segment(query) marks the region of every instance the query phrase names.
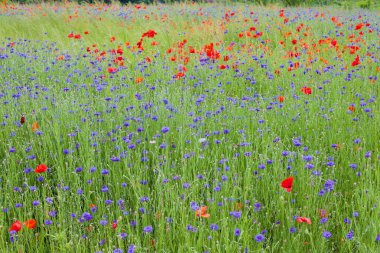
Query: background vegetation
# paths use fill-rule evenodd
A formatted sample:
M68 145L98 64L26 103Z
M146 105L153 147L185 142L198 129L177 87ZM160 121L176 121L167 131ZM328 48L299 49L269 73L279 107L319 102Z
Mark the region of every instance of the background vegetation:
M56 3L29 5L9 4L0 8L0 252L249 252L379 252L380 232L380 174L379 33L379 14L372 10L318 7L285 7L281 4L262 6L244 4L186 3L142 5ZM282 187L283 180L294 177L292 186ZM47 171L38 170L40 164L47 164Z

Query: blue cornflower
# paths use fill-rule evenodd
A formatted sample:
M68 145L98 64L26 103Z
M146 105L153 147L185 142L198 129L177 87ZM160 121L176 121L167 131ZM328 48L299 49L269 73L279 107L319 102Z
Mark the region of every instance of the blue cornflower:
M53 221L49 220L45 220L44 223L46 226L52 225L53 223Z
M153 231L153 227L151 226L148 226L144 227L143 231L146 233L151 233Z
M134 253L135 251L135 245L131 244L128 248L128 249L127 253Z
M331 237L332 235L330 232L325 230L322 234L323 237L327 239Z
M86 212L84 212L81 217L82 218L84 219L82 220L89 221L93 219L93 217L90 213Z
M255 237L256 242L261 242L265 240L265 239L264 235L260 234L257 234Z
M334 187L335 182L332 180L326 180L324 187L326 191L331 191L335 188Z
M232 211L231 213L230 211L230 216L231 216L237 219L240 218L241 218L241 216L242 212L240 211Z
M211 224L210 227L211 230L215 230L215 231L219 229L219 226L216 224Z
M350 240L353 238L354 234L355 233L351 230L347 233L346 237L349 241Z
M162 127L161 131L163 132L161 133L165 133L164 134L168 132L170 129L169 127Z

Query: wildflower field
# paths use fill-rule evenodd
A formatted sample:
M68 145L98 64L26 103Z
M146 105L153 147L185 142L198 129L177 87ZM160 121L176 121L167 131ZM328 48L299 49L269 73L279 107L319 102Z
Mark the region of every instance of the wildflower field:
M136 5L80 5L72 3L31 5L5 4L0 5L0 240L0 252L263 252L380 252L380 132L379 101L380 15L378 11L325 8L291 8L212 4Z

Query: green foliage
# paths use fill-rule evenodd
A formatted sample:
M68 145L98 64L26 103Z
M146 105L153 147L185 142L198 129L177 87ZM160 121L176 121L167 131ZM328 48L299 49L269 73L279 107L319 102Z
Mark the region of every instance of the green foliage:
M270 4L282 5L286 7L299 6L339 6L346 9L358 8L369 9L380 9L380 1L374 0L314 0L227 0L225 1L219 1L222 3L228 3L239 2L250 3L261 6L267 6ZM135 4L140 3L146 4L163 3L172 4L174 3L189 2L189 0L164 0L160 1L156 0L103 0L99 1L91 0L72 0L72 2L76 2L80 4L90 3L101 2L108 4L119 2L123 5L130 4ZM17 2L23 4L29 4L46 2L46 0L12 0L11 2ZM206 3L209 1L201 0L194 0L190 2L200 3L204 2ZM55 2L62 2L62 0L58 0Z
M377 252L379 245L375 240L379 230L380 143L378 123L380 110L378 82L372 83L370 77L378 76L377 63L372 60L377 54L378 32L365 33L365 40L358 41L361 64L356 67L351 66L354 56L347 50L342 54L343 47L350 44L347 29L355 26L359 21L352 18L362 14L362 10L348 11L343 8L326 8L325 18L314 19L302 8L288 8L285 13L298 18L293 22L284 23L278 14L279 6L263 7L277 2L261 1L253 5L236 3L232 5L194 4L151 5L139 10L135 6L68 4L64 5L18 6L11 11L3 9L0 18L0 158L1 164L0 187L0 252L114 252L117 247L126 252L131 243L136 246L136 252L245 252L324 252ZM24 221L33 218L37 220L36 230L21 229L15 242L10 241L9 226L16 220ZM208 206L209 219L196 217L192 202ZM209 60L203 51L212 42L221 59ZM137 50L136 46L143 33L151 29L158 33L154 38L143 37L144 51ZM292 192L286 192L280 185L282 180L291 175L295 178ZM334 37L339 48L326 41L326 33L343 31L345 35ZM259 38L238 36L253 27L263 35ZM39 163L46 163L50 170L43 175L32 172ZM335 180L335 188L319 196L320 191L325 189L327 180ZM328 222L321 224L318 209L328 210ZM378 15L369 10L366 17L371 24L377 24ZM295 216L311 217L312 224L296 223ZM331 20L331 15L346 21L338 28ZM94 216L91 221L81 221L80 217L85 211ZM228 23L224 18L227 10L237 11ZM184 66L187 70L184 79L174 77ZM39 122L41 131L33 132L30 125L35 121ZM253 238L260 233L266 234L264 242L259 243ZM292 39L301 39L308 48L293 44ZM289 52L294 52L296 45L300 53L297 57L289 58ZM321 237L325 229L333 234L329 240ZM312 94L303 94L302 86L312 87ZM152 234L143 233L143 227L153 225ZM230 212L242 211L241 218L233 218ZM116 65L115 59L123 56L124 66ZM81 39L67 38L70 33L81 34ZM351 230L355 231L353 239L349 240L346 235ZM289 70L289 65L299 62L299 68ZM216 231L210 229L211 224L218 224L220 229ZM233 234L237 227L243 233L238 237ZM319 13L321 8L309 8L310 12ZM108 72L110 66L119 69L116 73ZM21 114L25 114L25 124L20 123ZM348 109L351 104L356 104L356 111ZM33 200L39 200L41 205L32 205ZM119 222L116 229L110 225L115 221ZM189 45L198 52L190 54ZM288 31L297 37L285 37ZM186 65L181 56L190 58ZM120 46L124 54L115 53ZM171 130L163 134L163 126ZM221 70L222 63L230 67ZM372 156L366 157L366 151L372 152ZM146 195L150 201L140 201ZM107 220L108 224L102 225L100 220ZM89 208L96 204L96 212ZM144 77L138 84L137 77ZM279 95L285 100L279 103Z

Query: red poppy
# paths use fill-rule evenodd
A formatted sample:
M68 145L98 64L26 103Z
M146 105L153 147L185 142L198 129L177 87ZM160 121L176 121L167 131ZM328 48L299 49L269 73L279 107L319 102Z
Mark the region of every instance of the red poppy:
M21 222L17 220L17 221L14 222L9 229L9 231L16 231L16 232L20 231L22 227L22 223Z
M32 126L32 131L35 132L39 129L39 125L37 121L33 123Z
M110 67L106 70L110 73L116 73L117 72L117 68L111 67Z
M363 23L360 23L355 26L355 30L359 30L363 27Z
M352 112L355 112L355 106L352 106L352 105L348 107L348 110Z
M304 86L301 90L304 94L308 95L312 94L312 89L310 87Z
M209 218L210 216L211 215L207 213L207 208L209 207L205 206L201 206L200 208L196 210L196 217L198 217Z
M136 77L135 79L135 83L140 83L144 80L143 77Z
M359 65L360 63L360 57L357 55L354 61L353 61L351 65L354 67L355 66Z
M25 122L25 117L26 116L22 115L20 121L21 124L24 124Z
M180 79L185 76L185 73L181 72L179 72L175 75L176 79Z
M142 37L136 44L138 49L143 50L144 50L142 46L143 41Z
M277 99L280 103L283 103L284 99L284 96L278 96Z
M25 221L24 224L28 229L34 229L36 226L36 220L32 219Z
M39 164L41 165L38 165L34 171L36 172L34 173L42 173L46 171L48 167L46 166L48 165L43 164Z
M286 179L282 181L281 186L283 188L288 192L291 192L292 190L293 180L293 176L292 176L288 178L286 178Z
M214 50L214 45L215 44L211 43L205 46L204 47L204 51L209 58L213 60L215 60L220 58L220 54L215 48Z
M312 223L310 218L304 217L299 217L295 220L299 223L304 223L311 224Z
M153 30L148 30L147 32L143 33L142 37L154 38L155 34L156 35L158 34Z

